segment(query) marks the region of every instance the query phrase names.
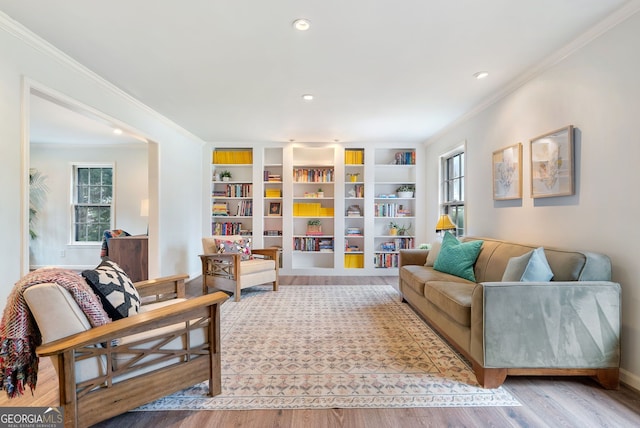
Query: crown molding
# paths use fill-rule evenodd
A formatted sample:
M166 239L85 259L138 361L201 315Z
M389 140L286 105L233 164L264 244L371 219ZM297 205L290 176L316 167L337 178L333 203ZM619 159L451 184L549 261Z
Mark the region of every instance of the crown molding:
M120 98L140 109L165 125L183 135L189 139L202 145L207 144L204 140L177 124L108 81L60 50L50 43L37 35L1 11L0 12L0 28L39 52L55 60L59 63L86 77L98 84L103 88Z
M482 101L470 110L424 141L423 145L428 145L436 141L451 130L475 116L545 72L558 63L581 49L610 30L640 11L640 0L631 0L564 46L545 58L536 65L531 67L497 91Z

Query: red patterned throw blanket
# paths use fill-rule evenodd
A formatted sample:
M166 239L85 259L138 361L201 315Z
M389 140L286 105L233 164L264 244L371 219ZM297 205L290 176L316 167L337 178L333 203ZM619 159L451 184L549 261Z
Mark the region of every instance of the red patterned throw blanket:
M24 394L25 384L30 387L32 393L36 386L37 379L38 359L35 348L40 345L42 340L39 330L24 298L23 293L29 286L45 283L55 283L68 290L87 317L93 327L111 322L99 299L91 289L82 276L69 270L54 268L46 268L31 272L17 282L8 298L0 326L0 384L10 398Z

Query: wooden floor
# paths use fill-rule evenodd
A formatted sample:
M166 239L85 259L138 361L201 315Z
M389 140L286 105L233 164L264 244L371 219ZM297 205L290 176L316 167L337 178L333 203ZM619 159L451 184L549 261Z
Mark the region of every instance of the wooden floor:
M625 386L616 391L606 391L587 378L533 377L508 377L504 386L522 403L522 407L436 408L381 409L274 410L232 411L193 411L131 412L116 417L95 426L116 428L125 427L232 427L255 428L288 427L320 428L349 427L385 428L444 427L627 427L640 426L640 393ZM0 406L57 406L57 377L49 360L41 359L37 391L33 397L29 394L9 401L4 394L0 394ZM326 277L282 276L281 285L351 285L388 284L396 286L397 277ZM201 292L201 283L197 279L188 284L188 293L195 295Z

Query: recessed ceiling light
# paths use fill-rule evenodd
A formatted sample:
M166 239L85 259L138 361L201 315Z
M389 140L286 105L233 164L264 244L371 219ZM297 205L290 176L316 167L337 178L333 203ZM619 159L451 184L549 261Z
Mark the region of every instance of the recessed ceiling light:
M118 128L114 128L116 129L113 129L113 133L117 135L120 135L124 132L120 129Z
M480 71L473 74L474 77L479 80L482 79L486 78L489 74L487 71Z
M298 19L296 19L293 23L294 28L300 31L307 31L310 27L310 21L306 19L302 18Z
M303 100L306 101L312 101L314 98L315 97L311 94L306 94L302 95Z

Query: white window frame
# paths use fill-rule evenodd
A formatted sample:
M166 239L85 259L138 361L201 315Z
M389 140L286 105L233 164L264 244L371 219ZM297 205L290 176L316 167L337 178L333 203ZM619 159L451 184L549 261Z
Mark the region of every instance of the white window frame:
M77 180L78 174L78 170L82 168L110 168L112 171L112 191L110 204L101 204L110 207L110 222L108 227L102 227L106 230L110 230L114 228L115 220L116 183L116 170L115 163L91 163L80 162L76 163L72 163L71 166L70 217L70 241L71 245L83 246L88 245L102 244L102 231L97 241L78 241L76 231L76 206L83 205L95 206L99 204L80 204L78 201L78 185Z
M466 168L467 164L466 147L466 142L464 142L440 156L439 193L439 210L440 214L449 214L453 222L458 226L463 225L455 229L455 236L461 236L465 234L467 229L466 214L467 210L466 203ZM460 170L460 176L452 178L448 177L447 165L449 160L461 154L463 155L463 164ZM453 179L457 179L461 180L462 188L460 192L461 200L453 200L449 201L447 198L448 189L447 182ZM457 218L457 216L451 214L452 208L463 207L463 213L462 218Z

